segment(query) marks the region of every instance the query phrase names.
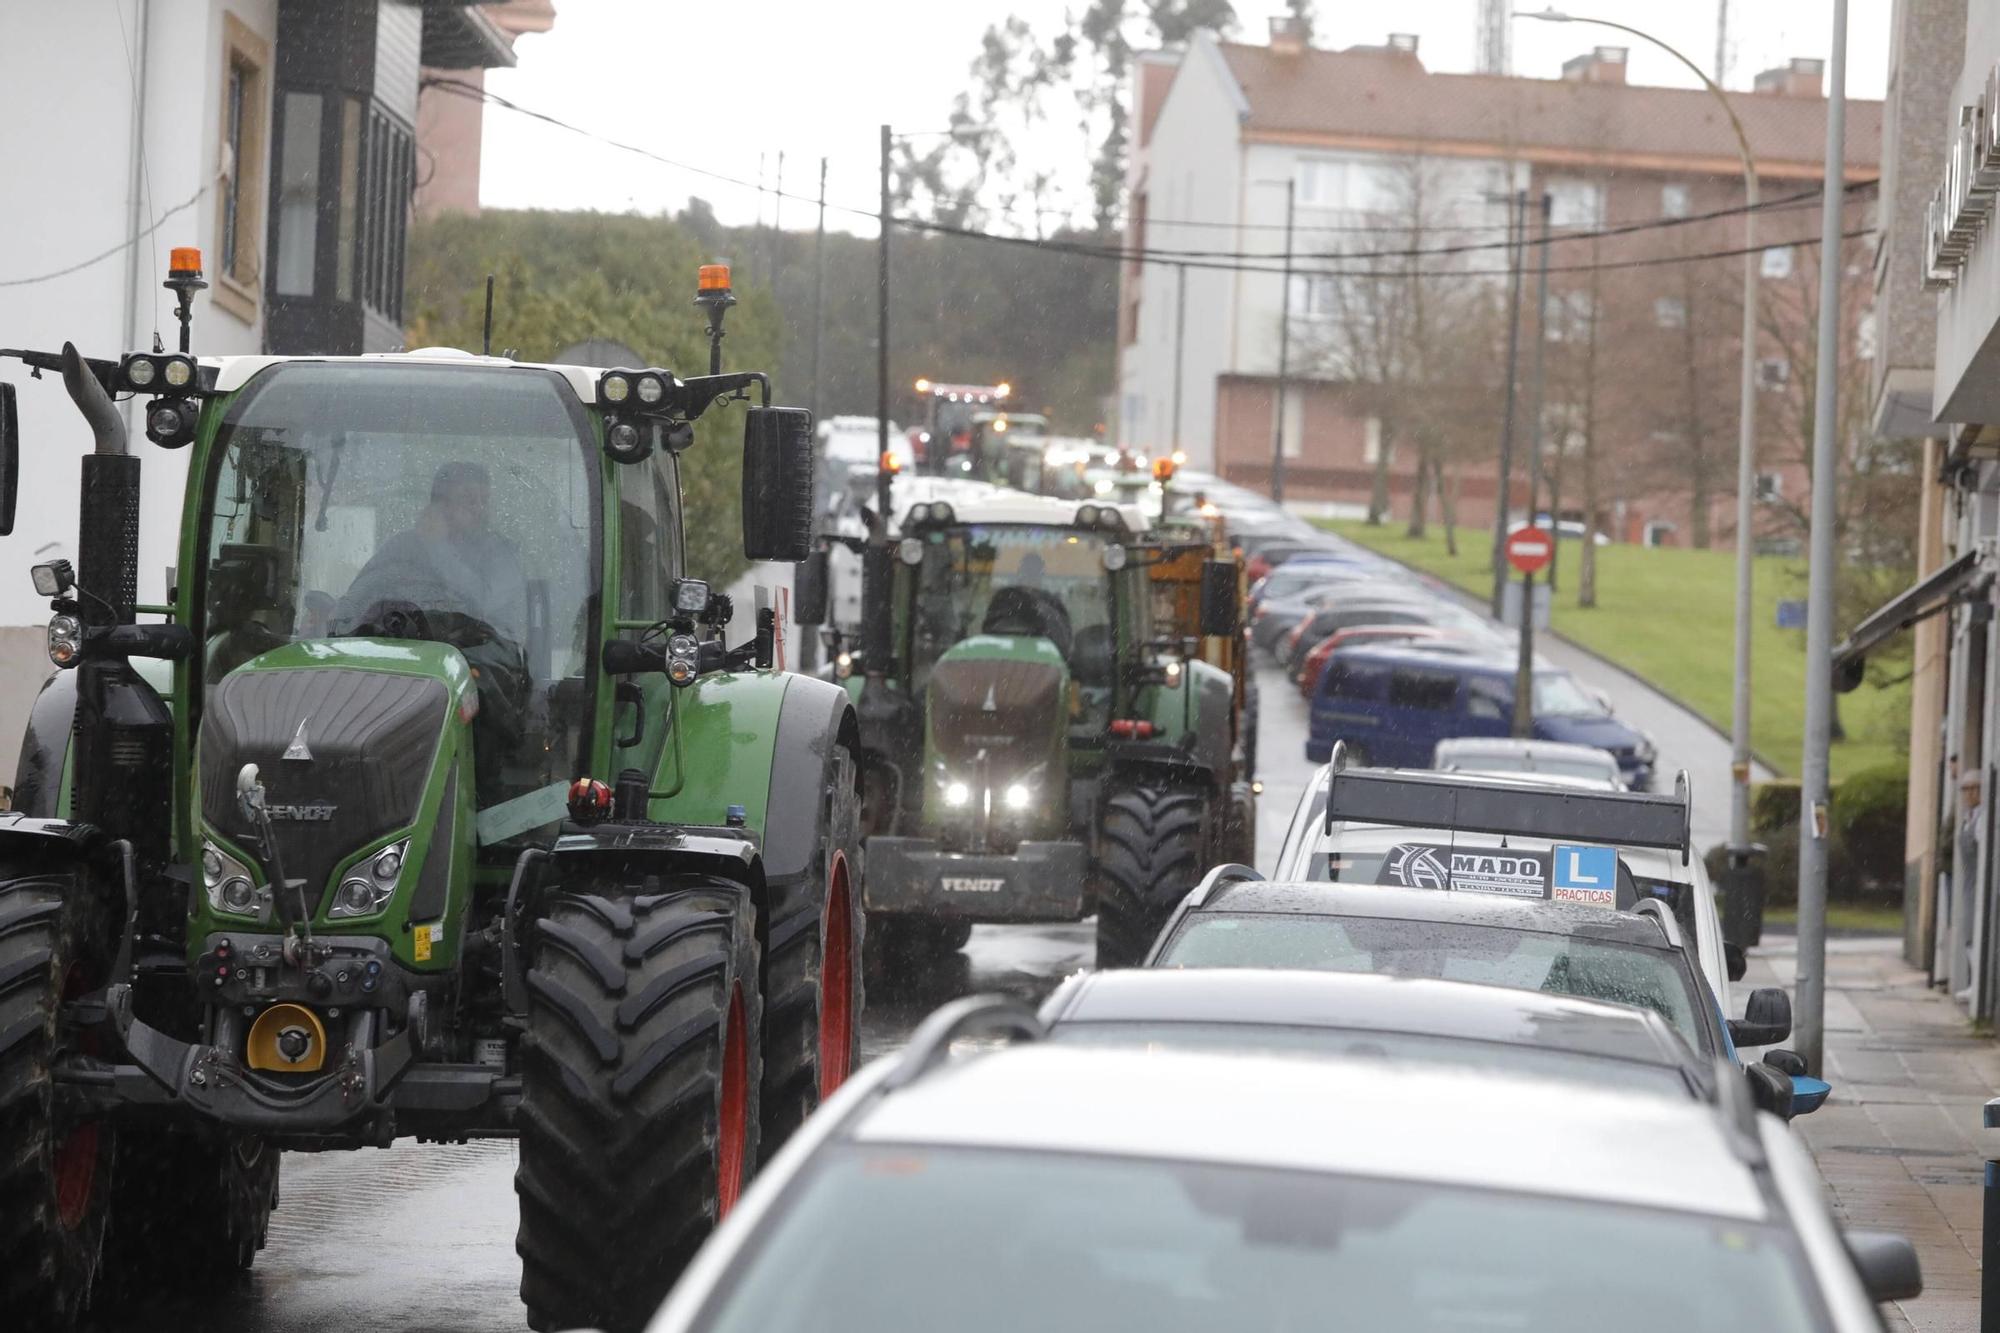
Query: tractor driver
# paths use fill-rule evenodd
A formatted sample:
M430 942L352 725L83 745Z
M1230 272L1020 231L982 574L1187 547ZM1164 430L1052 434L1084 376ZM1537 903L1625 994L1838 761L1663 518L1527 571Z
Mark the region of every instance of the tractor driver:
M1056 595L1042 586L1046 563L1038 552L1028 551L1020 559L1014 583L996 590L986 610L982 627L984 634L1027 635L1048 639L1067 659L1072 647L1073 631L1068 611Z

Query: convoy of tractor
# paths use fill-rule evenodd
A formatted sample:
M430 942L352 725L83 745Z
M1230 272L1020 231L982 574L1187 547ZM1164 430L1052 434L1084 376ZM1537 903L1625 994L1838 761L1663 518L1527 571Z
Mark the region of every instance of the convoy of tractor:
M0 349L39 377L55 371L96 442L82 461L79 557L33 566L54 669L32 710L0 839L0 1302L27 1327L66 1327L116 1301L195 1295L251 1266L278 1200L281 1153L516 1138L522 1297L533 1328L637 1329L758 1167L846 1077L859 1053L864 937L885 967L923 967L964 943L973 922L1096 920L1099 959L1129 964L1209 864L1249 859L1255 801L1238 567L1200 518L1091 494L1066 462L1044 486L1045 418L1007 412L1008 386L930 386L915 470L862 499L867 470L820 494L811 414L773 405L766 375L720 367L728 269L701 270L710 373L532 364L443 348L369 357L203 357L188 351L200 255L174 252L182 350L124 353ZM743 551L752 560L800 562L799 620L827 623L829 544L859 572L819 678L780 669L775 610L732 646L730 598L686 570L680 465L699 417L756 396L743 413ZM136 538L143 465L115 402L131 397L155 447L187 451L178 559L160 603L143 601ZM15 385L0 383L0 535L11 531L22 448Z

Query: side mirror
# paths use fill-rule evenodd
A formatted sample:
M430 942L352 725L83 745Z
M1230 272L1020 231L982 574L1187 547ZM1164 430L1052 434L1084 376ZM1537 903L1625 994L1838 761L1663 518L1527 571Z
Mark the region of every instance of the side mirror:
M1777 1070L1762 1064L1751 1064L1742 1067L1742 1074L1748 1085L1752 1102L1757 1108L1786 1120L1791 1119L1795 1113L1793 1087L1790 1080Z
M826 549L821 548L814 551L795 569L793 591L793 615L796 622L804 626L816 626L824 624L827 618L829 594L828 565L829 557Z
M809 411L793 407L750 408L746 413L742 475L742 510L744 554L753 561L803 562L811 552L815 504L813 417Z
M1743 1020L1729 1020L1727 1026L1731 1039L1739 1047L1767 1046L1784 1040L1791 1034L1793 1018L1791 1001L1788 993L1779 988L1760 988L1750 993Z
M16 388L12 383L0 383L0 536L11 535L14 529L20 470L19 427Z
M1210 559L1203 562L1202 569L1199 612L1200 631L1205 636L1233 636L1239 628L1238 567L1235 561Z
M1788 1050L1773 1050L1765 1052L1761 1062L1788 1078L1792 1087L1792 1112L1794 1116L1804 1115L1820 1109L1830 1095L1831 1085L1825 1081L1809 1075L1805 1061L1798 1053Z
M1921 1295L1923 1288L1920 1261L1915 1247L1907 1237L1897 1233L1872 1230L1850 1229L1843 1232L1843 1241L1863 1285L1872 1299L1878 1303L1913 1299Z
M1727 978L1732 982L1741 980L1747 971L1747 956L1743 947L1736 943L1725 941L1722 945Z

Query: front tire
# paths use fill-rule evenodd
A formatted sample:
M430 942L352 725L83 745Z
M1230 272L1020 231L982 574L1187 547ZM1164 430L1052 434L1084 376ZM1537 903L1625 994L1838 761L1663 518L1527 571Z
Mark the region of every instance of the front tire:
M532 1329L592 1326L617 1333L643 1328L700 1244L735 1201L758 1161L762 1007L753 907L748 886L714 876L687 873L649 878L638 895L558 892L537 928L525 1035L521 1045L522 1089L517 1250L523 1259L522 1295Z
M1099 832L1100 857L1097 868L1097 965L1101 968L1134 966L1143 960L1175 905L1197 883L1204 862L1203 794L1193 788L1149 779L1116 791L1105 801Z
M105 1280L119 1298L136 1306L158 1299L198 1296L235 1280L250 1269L267 1238L270 1213L277 1206L280 1152L252 1136L206 1139L170 1130L127 1130L120 1132L105 1251Z
M861 804L854 757L844 746L836 746L828 764L821 822L821 847L815 870L819 885L816 914L799 913L772 926L764 970L764 1062L762 1144L767 1155L782 1145L820 1103L843 1083L858 1061L860 1021L864 1000L862 942L865 928L861 908Z
M68 1328L87 1306L99 1265L112 1174L113 1134L95 1122L61 1124L56 1111L54 1068L64 1054L88 1044L61 1024L62 1001L88 993L104 983L115 927L81 866L0 866L0 1305L14 1328Z

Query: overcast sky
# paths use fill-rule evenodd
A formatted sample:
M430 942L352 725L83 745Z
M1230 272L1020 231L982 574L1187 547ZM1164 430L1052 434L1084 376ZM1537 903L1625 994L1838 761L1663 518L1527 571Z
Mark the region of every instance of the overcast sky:
M518 42L518 68L492 72L488 89L530 108L687 164L748 181L774 180L782 151L786 190L810 197L817 189L818 158L827 156L829 201L864 210L875 206L878 125L913 131L941 128L988 25L1017 13L1041 33L1052 33L1082 0L675 0L559 0L555 29ZM681 208L691 194L707 199L727 221L746 222L759 217L758 193L636 157L494 107L485 119L482 201L492 207L582 208L653 213ZM1381 41L1391 28L1420 35L1420 56L1432 71L1469 71L1474 64L1477 0L1398 0L1391 6L1320 0L1315 44L1335 48ZM1831 0L1731 0L1729 89L1747 88L1756 72L1797 56L1825 57L1830 43ZM1578 0L1565 8L1646 28L1712 72L1716 38L1715 0ZM1520 20L1514 26L1514 73L1555 78L1563 61L1599 43L1628 44L1623 35L1603 29ZM1886 80L1890 0L1850 0L1848 91L1854 97L1880 98ZM1631 41L1630 82L1681 86L1697 82L1669 55ZM1268 0L1237 0L1238 41L1264 42L1268 16L1285 8ZM829 227L873 233L867 220L830 210ZM810 205L785 202L782 224L811 226ZM1085 165L1079 152L1075 176L1080 191Z

